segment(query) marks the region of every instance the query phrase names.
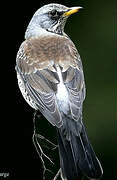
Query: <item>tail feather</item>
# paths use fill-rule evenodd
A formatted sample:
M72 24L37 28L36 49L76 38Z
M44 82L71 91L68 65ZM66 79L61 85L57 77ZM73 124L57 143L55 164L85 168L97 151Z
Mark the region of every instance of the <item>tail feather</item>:
M76 177L79 177L79 180L81 180L83 176L82 175L81 170L77 166L74 155L72 148L68 140L65 140L64 137L58 129L58 141L59 147L60 161L62 172L62 176L65 178L67 178L67 180L76 180Z
M69 135L70 137L68 140L62 128L57 130L58 137L59 151L60 157L60 161L62 172L62 176L68 180L83 180L81 179L85 176L89 176L87 177L95 179L100 179L102 175L102 169L100 163L95 154L86 134L85 128L83 124L81 132L77 135L73 133L75 132L69 131ZM75 121L74 123L76 123Z
M84 172L88 177L97 179L101 178L101 177L103 173L103 171L100 163L89 141L86 133L84 125L82 127L82 131L80 135L80 140L81 140L84 151L86 158L86 164L85 161L83 165L83 162L81 166L79 163L79 165Z

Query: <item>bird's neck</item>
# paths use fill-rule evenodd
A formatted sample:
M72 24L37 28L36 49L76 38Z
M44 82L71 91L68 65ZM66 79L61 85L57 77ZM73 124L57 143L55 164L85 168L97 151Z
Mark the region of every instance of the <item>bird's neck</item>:
M44 29L40 27L35 25L34 27L33 25L33 27L29 25L27 28L27 29L25 33L25 39L28 39L32 37L37 37L38 35L38 37L43 35L47 35L51 34Z
M30 26L30 23L29 26L28 26L26 31L25 34L25 39L28 39L32 37L36 37L45 36L53 35L56 34L54 35L66 36L66 33L65 35L64 30L58 27L58 28L49 29L47 30L43 28L36 25Z
M64 34L64 28L65 27L61 26L62 25L58 23L57 25L56 23L56 25L52 27L47 30L48 31L52 33L53 33L63 36Z

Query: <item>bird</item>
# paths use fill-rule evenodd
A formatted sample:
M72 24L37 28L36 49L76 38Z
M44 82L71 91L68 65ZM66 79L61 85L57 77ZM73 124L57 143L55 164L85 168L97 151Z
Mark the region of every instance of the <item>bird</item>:
M75 7L68 7L60 4L52 3L43 6L36 11L33 16L26 30L25 35L25 39L22 43L18 51L16 58L16 65L15 67L17 75L18 85L21 92L24 98L29 105L35 110L39 110L42 114L56 129L57 133L58 145L58 150L60 159L61 175L62 180L82 180L86 176L91 179L101 179L103 172L101 164L97 157L89 140L86 131L83 121L83 102L85 99L86 94L86 90L83 69L81 58L79 53L75 45L70 38L64 31L64 28L68 17L75 13L79 12L82 7L79 6Z

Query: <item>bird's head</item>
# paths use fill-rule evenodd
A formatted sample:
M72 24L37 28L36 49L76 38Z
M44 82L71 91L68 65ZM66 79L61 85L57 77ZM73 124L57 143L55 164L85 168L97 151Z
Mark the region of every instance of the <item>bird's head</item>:
M82 7L73 7L69 8L63 5L57 4L49 4L42 7L36 11L31 20L26 31L25 37L28 38L32 36L44 34L42 33L46 32L44 33L49 32L63 35L65 23L67 19L70 15L75 13L79 11Z

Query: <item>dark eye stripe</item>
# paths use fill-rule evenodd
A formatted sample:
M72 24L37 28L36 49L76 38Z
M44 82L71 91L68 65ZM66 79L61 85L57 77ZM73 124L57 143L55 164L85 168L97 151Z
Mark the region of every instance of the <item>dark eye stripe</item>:
M53 20L59 19L59 18L63 13L64 12L60 12L54 9L53 10L49 12L49 17L50 15L51 19L55 19Z

